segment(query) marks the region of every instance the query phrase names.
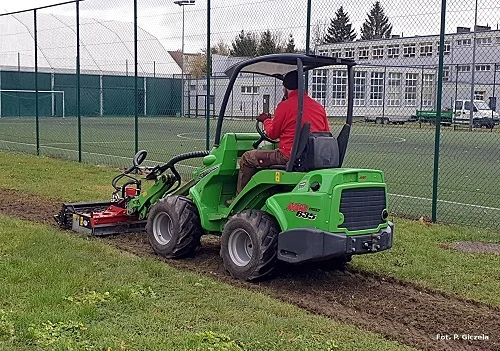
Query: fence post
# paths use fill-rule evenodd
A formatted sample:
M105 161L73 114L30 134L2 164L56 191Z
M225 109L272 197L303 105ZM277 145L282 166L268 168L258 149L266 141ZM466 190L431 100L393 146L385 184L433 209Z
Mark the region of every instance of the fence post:
M209 150L210 142L210 120L209 116L210 112L210 86L211 64L211 46L210 42L211 30L210 22L211 8L211 1L207 0L207 55L206 70L207 78L206 76L208 99L207 97L205 102L206 104L205 112L206 118L206 150Z
M80 69L80 36L79 13L79 0L77 0L76 3L76 42L77 40L76 47L77 52L76 69L77 89L76 106L77 120L78 128L78 162L82 162L82 137L81 114L81 92Z
M438 186L439 157L440 137L440 131L441 113L442 101L443 79L444 55L445 34L446 20L446 0L442 0L441 11L440 37L439 58L438 84L437 99L435 131L435 140L434 161L433 184L432 209L432 222L435 223L437 219L437 208Z
M307 9L306 40L306 54L310 54L310 43L311 23L312 2L312 0L308 0L307 3ZM308 91L309 83L309 73L310 72L306 71L305 76L305 90Z
M139 149L138 123L138 45L137 40L138 42L138 38L137 7L137 0L134 0L134 99L135 109L134 114L135 146L135 153L137 153Z
M38 65L37 44L38 46L37 37L37 11L38 10L34 9L34 43L35 49L34 47L35 55L34 59L35 61L35 106L36 140L36 153L38 157L40 154L40 146L39 123L39 116L38 93Z

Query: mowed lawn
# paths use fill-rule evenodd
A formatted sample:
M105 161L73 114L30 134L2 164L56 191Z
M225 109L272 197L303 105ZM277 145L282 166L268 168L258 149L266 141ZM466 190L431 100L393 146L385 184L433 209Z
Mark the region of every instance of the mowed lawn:
M345 166L352 167L380 169L384 171L389 190L390 207L393 213L412 218L430 217L432 192L434 152L434 130L432 126L410 122L402 126L379 126L371 123L357 122L353 126ZM500 134L498 129L491 132L484 130L454 130L450 127L442 127L439 175L438 208L438 222L453 223L500 229L500 189L498 185L500 170ZM193 118L146 118L140 117L138 132L140 149L147 149L150 162L165 162L175 155L191 151L206 150L206 120ZM87 163L125 167L129 163L135 149L134 119L130 117L114 118L84 118L82 120L82 160ZM77 120L73 118L40 118L40 151L42 155L78 160ZM0 149L14 150L35 153L35 123L33 118L1 118L0 123ZM247 120L225 120L222 132L255 132L255 122ZM190 160L178 168L184 176L189 177L193 169L199 165L199 160ZM209 139L212 146L217 120L210 120ZM341 127L341 120L332 120L332 130L336 135Z
M440 244L458 241L475 241L500 243L500 232L496 230L478 229L473 227L441 225L430 225L416 221L407 220L392 216L396 226L395 246L390 250L374 255L363 255L353 259L352 266L371 272L381 273L428 287L490 304L494 306L500 306L500 278L499 274L500 264L500 255L464 253L444 248ZM111 187L110 182L116 171L112 169L54 159L0 151L0 187L17 189L29 194L34 194L57 200L73 201L109 200Z

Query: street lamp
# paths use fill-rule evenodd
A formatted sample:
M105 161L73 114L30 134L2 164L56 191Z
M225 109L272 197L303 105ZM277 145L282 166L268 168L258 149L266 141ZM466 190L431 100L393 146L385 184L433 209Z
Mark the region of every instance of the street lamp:
M184 89L185 91L184 84L184 29L185 17L184 6L187 5L195 5L195 0L177 0L173 3L182 7L182 40L181 73L182 86L181 107L181 116L184 117Z

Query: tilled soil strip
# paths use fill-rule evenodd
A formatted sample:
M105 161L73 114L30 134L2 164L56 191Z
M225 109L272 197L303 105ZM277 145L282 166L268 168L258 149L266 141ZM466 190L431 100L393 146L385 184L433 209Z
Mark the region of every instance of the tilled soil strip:
M229 278L224 271L219 254L219 238L208 236L202 242L202 246L197 251L195 257L179 261L163 260L174 266L206 274L224 282L262 292L315 313L341 321L354 324L406 345L426 350L482 350L486 351L500 350L500 309L479 302L469 301L451 295L422 288L395 279L349 269L345 271L325 272L316 268L289 268L273 279L257 284L243 283ZM0 189L0 213L55 226L52 215L59 211L61 203L13 190ZM118 248L142 256L155 256L144 233L115 235L102 239ZM482 335L487 335L488 340L463 340L464 337ZM438 334L448 336L452 340L437 340Z

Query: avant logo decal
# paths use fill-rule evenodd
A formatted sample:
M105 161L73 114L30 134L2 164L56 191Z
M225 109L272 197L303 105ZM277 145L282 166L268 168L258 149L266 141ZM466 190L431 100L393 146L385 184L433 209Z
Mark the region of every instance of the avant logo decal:
M309 206L305 204L291 203L286 207L286 211L296 212L296 217L311 220L316 220L317 214L308 212L309 208L311 211L318 211L317 209L310 209Z

